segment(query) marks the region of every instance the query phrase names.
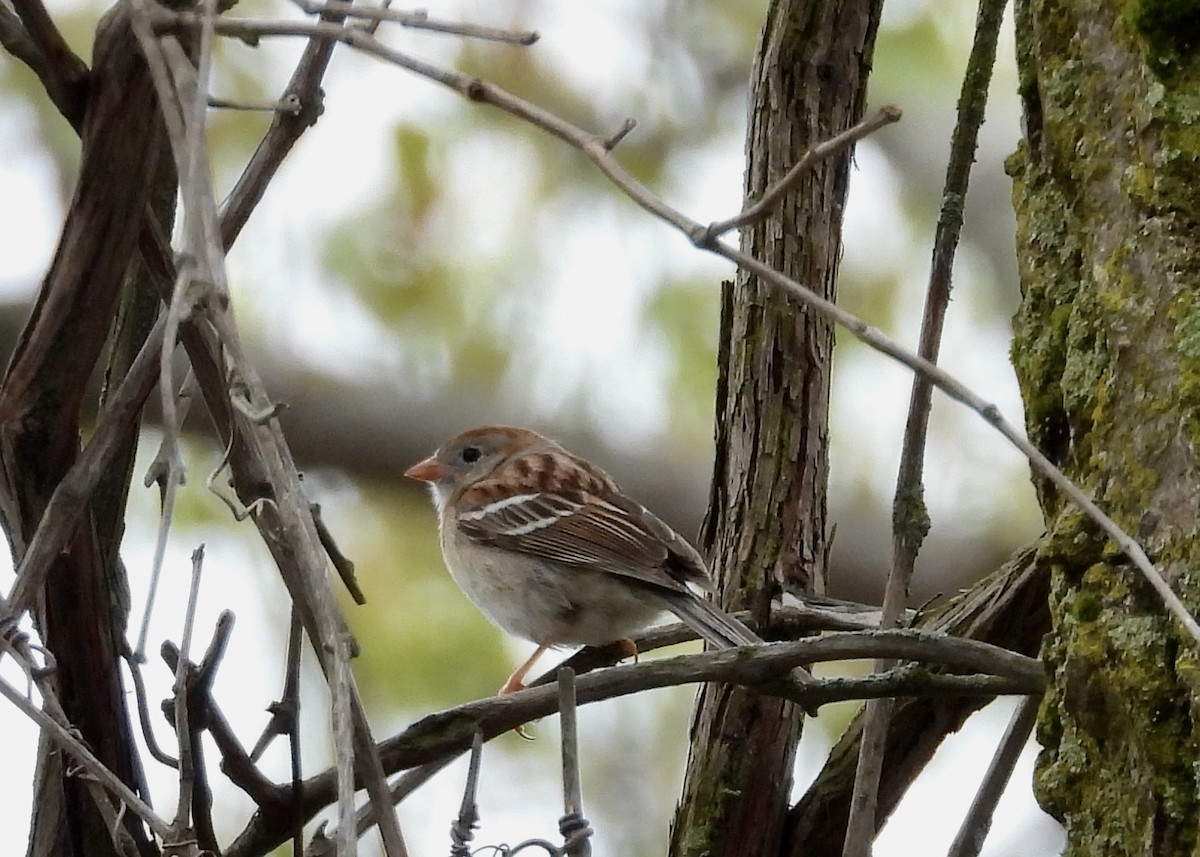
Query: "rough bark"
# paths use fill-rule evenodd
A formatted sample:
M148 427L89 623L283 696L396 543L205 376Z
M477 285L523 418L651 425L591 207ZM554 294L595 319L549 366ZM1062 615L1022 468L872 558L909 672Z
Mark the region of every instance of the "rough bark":
M81 402L110 328L149 195L163 137L153 85L138 52L123 7L117 7L98 26L86 114L82 122L83 156L80 177L54 259L0 389L0 452L4 464L0 512L16 558L20 558L40 520L45 503L78 454ZM50 570L34 616L43 642L54 658L56 688L65 713L101 761L136 790L140 786L141 772L131 733L119 664L129 597L112 540L99 534L90 515ZM63 756L43 741L35 781L35 800L29 855L106 855L116 853L104 821ZM130 813L124 822L145 854L154 849Z
M828 322L802 309L798 303L741 274L735 286L726 290L722 318L717 415L717 458L702 542L712 558L726 606L746 604L763 614L779 590L806 591L823 573L826 550L827 417L833 332ZM880 8L878 0L826 0L808 3L780 0L771 4L758 47L752 78L746 198L754 199L779 180L811 145L860 121ZM672 855L757 855L778 853L803 715L792 703L746 694L725 686L706 686L699 697L684 793L672 828ZM821 165L800 184L768 219L742 233L742 248L831 299L836 296L835 278L841 251L840 233L851 156L848 152Z
M1017 215L1022 304L1016 319L1013 355L1025 402L1029 435L1147 549L1194 612L1200 601L1196 567L1200 480L1196 457L1200 404L1200 136L1195 125L1200 94L1200 18L1193 4L1080 0L1054 3L1024 0L1016 6L1018 55L1026 134L1010 165ZM1174 855L1196 852L1199 663L1196 643L1182 636L1131 564L1073 508L1042 484L1040 495L1049 534L1038 561L1050 576L1053 632L1042 651L1052 678L1037 730L1043 747L1035 783L1040 802L1068 828L1067 855Z

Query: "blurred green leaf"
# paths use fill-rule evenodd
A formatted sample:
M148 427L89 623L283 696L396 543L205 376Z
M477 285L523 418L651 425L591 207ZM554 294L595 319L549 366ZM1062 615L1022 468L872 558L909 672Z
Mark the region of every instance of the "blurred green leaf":
M645 311L645 322L663 336L668 344L671 369L668 391L673 411L678 414L677 422L687 425L703 425L707 435L707 421L711 413L717 373L716 354L719 323L719 289L712 283L706 281L669 284L663 286L650 298Z

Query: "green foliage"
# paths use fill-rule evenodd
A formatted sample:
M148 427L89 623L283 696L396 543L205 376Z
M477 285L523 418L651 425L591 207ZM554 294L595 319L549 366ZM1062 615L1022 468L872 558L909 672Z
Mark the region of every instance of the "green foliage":
M712 397L716 382L716 336L719 313L719 292L709 283L692 282L664 286L653 295L645 309L644 318L648 327L659 332L668 345L672 365L668 393L672 407L682 425L704 425L712 408Z
M499 380L509 360L512 344L495 323L497 307L509 282L497 277L485 258L472 256L470 246L452 253L443 240L447 232L446 219L454 216L446 191L448 178L445 148L417 126L399 126L395 133L396 168L386 194L361 215L337 228L329 239L324 258L328 267L405 346L410 356L432 362L449 361L459 379L488 383Z

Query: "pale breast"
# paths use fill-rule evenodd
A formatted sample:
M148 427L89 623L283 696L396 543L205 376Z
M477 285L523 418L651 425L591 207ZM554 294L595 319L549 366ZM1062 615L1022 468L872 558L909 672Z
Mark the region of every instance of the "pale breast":
M541 644L557 646L602 645L622 639L653 624L664 612L626 581L604 572L551 565L532 557L456 539L448 539L443 532L442 547L446 563L457 584L469 598L493 623L513 635Z

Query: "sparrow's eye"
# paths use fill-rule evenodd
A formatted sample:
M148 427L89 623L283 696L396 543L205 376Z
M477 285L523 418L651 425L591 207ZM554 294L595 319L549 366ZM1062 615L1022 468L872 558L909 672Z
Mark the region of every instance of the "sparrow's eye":
M481 458L482 453L479 447L473 446L468 446L461 449L460 456L462 461L469 464L477 462Z

